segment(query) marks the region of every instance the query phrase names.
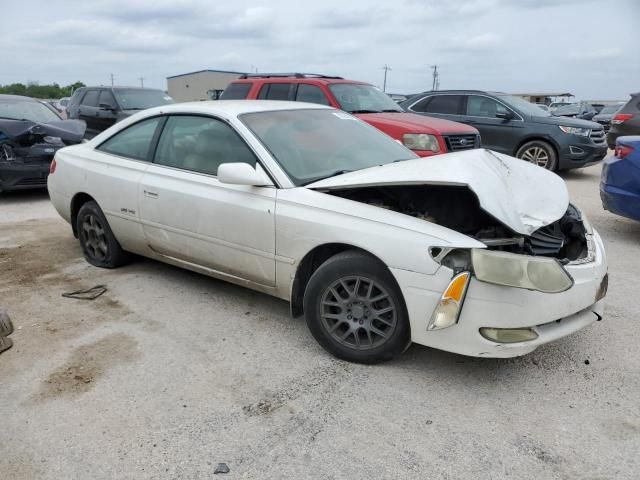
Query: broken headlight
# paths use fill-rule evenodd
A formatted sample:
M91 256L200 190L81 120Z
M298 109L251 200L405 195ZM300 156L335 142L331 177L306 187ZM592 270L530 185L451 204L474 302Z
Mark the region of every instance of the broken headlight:
M546 293L558 293L569 289L573 284L573 279L556 259L543 257L534 257L498 251L492 251L480 249L473 249L471 255L474 273L477 279L481 281L494 284L539 291Z
M403 134L403 144L408 148L412 150L426 150L434 152L439 152L440 148L436 137L432 135L426 134Z
M43 139L44 142L50 144L58 145L62 145L63 143L60 137L46 136L44 136Z

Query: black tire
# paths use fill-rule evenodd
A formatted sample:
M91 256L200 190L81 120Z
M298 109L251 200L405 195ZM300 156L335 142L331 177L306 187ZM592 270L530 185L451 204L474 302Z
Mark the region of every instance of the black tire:
M324 349L338 358L352 362L370 364L391 360L402 353L410 343L410 326L406 306L399 287L386 266L373 257L355 250L351 250L337 254L325 261L311 276L304 294L304 309L306 322L313 336Z
M515 156L518 158L529 162L551 171L556 171L558 166L557 155L555 150L552 145L547 142L540 140L534 140L525 143L518 149Z
M80 243L85 259L92 265L103 268L116 268L128 262L129 256L121 247L114 235L102 211L95 201L88 201L80 207L76 220L76 226Z

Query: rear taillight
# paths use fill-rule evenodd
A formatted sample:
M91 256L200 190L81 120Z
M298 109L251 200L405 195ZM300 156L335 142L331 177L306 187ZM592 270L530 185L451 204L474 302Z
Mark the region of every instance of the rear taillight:
M633 117L633 114L617 114L613 117L612 122L612 124L620 124L625 122Z
M50 173L50 175L54 174L55 171L57 166L55 158L55 156L50 165L49 175Z
M614 153L616 158L623 159L633 152L634 148L626 145L617 145L615 148Z

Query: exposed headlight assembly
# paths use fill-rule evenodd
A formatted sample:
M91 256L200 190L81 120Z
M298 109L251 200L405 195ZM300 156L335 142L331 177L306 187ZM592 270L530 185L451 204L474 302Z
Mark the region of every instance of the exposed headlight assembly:
M577 135L587 137L590 135L590 129L586 128L577 127L565 126L559 126L559 127L564 133Z
M560 293L572 287L573 279L556 259L543 257L535 257L498 251L491 251L480 249L473 249L471 254L474 273L477 279L481 281L494 284L539 291L546 293Z
M45 137L44 135L43 140L45 143L59 145L63 144L63 143L60 137L46 136Z
M436 137L432 135L426 134L403 134L403 144L408 148L412 150L426 150L434 152L440 152L440 147Z

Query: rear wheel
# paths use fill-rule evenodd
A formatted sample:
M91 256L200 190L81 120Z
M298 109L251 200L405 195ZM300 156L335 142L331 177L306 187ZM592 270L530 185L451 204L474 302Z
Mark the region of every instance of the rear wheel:
M553 171L557 170L557 156L555 150L549 143L539 140L535 140L526 143L521 146L516 153L516 157L534 164L546 169Z
M304 306L306 322L315 339L328 351L341 359L361 363L375 363L389 360L403 352L410 342L410 329L407 311L399 288L393 277L386 267L376 259L357 251L347 251L330 258L316 270L310 279L304 297Z
M107 268L115 268L128 262L128 254L124 252L111 230L106 218L97 203L93 201L89 201L82 205L79 210L76 221L76 225L79 239L85 259L91 264L98 267Z

